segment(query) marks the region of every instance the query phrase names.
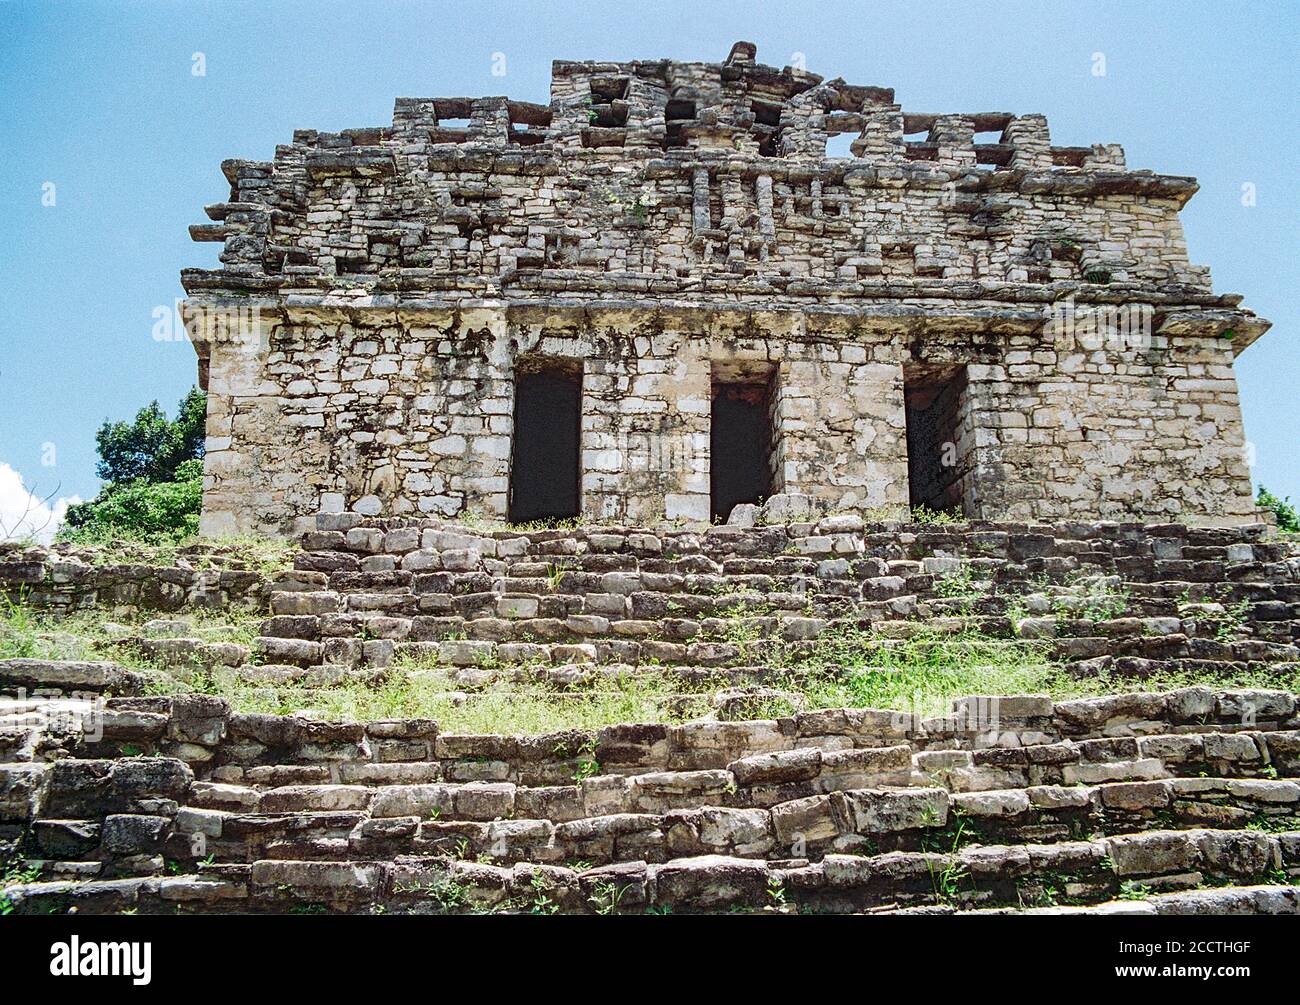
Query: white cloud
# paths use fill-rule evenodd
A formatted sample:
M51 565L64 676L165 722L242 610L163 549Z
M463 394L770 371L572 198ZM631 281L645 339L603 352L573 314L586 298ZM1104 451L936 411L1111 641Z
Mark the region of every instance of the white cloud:
M43 543L51 542L64 519L68 506L82 501L78 496L62 497L52 501L37 487L37 494L33 494L25 485L20 473L7 464L0 461L0 540L33 538Z

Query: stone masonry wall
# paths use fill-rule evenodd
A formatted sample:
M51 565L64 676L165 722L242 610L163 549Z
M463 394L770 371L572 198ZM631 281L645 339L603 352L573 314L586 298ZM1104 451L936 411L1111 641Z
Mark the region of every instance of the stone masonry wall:
M210 412L204 526L206 533L302 530L316 512L351 509L366 513L505 516L510 475L514 359L534 355L583 361L582 512L588 519L630 523L709 519L709 372L718 360L775 364L773 491L810 496L826 511L862 511L909 502L902 371L912 357L904 333L850 326L834 315L721 316L717 314L479 308L400 314L381 319L335 312L265 324L260 343L216 348L209 373ZM1126 353L1088 348L1075 336L1009 335L967 366L966 418L957 442L965 512L974 518L1105 517L1239 521L1253 516L1229 346L1220 340L1152 338L1150 349ZM965 332L927 339L925 355L934 360L971 360Z
M269 596L269 577L255 570L214 566L196 569L187 565L157 566L143 563L99 565L83 560L65 546L56 550L42 546L24 547L13 544L0 547L0 604L24 605L62 615L98 607L102 609L131 608L141 611L172 611L201 608L264 608Z
M583 360L582 516L632 522L709 518L709 372L741 363L773 369L773 492L807 495L825 510L859 511L908 503L902 367L968 367L970 436L962 448L962 507L967 516L1026 520L1110 517L1238 522L1254 518L1231 360L1269 327L1231 296L1213 293L1206 268L1190 264L1177 213L1197 188L1194 179L1128 170L1119 146L1054 147L1042 115L905 113L890 91L757 64L752 44L738 42L724 63L555 63L549 105L494 98L398 99L391 125L332 134L302 129L268 161L225 161L231 193L191 235L223 243L220 269L184 271L186 319L210 398L203 530L294 532L319 512L503 516L510 491L514 360L528 354ZM852 157L826 157L827 138L853 132Z
M778 392L773 418L780 459L773 489L812 496L829 509L849 510L907 503L901 374L891 344L778 331L745 332L692 318L667 330L663 318L614 313L609 317L482 310L430 314L380 326L342 321L303 321L267 327L261 346L214 352L210 376L209 447L204 527L208 533L303 529L318 510L451 516L469 511L504 519L509 481L515 358L532 355L583 360L582 511L590 519L630 523L709 518L709 413L711 360L775 361Z

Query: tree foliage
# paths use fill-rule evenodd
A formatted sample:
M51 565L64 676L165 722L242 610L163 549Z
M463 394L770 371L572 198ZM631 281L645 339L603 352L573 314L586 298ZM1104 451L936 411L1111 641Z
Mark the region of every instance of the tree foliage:
M179 539L197 534L202 495L202 461L194 459L180 463L173 481L151 482L140 479L113 488L90 502L69 507L67 523L81 533L72 536L99 537L117 534L155 542Z
M1277 519L1278 529L1284 532L1300 533L1300 518L1294 505L1290 503L1290 497L1279 498L1268 491L1264 486L1260 484L1256 501L1259 506L1273 511Z
M139 411L133 422L105 422L95 437L100 458L96 473L107 482L94 500L68 507L63 538L90 540L116 536L136 538L151 542L175 541L197 533L202 496L202 472L206 395L194 387L180 403L176 420L169 420L155 401Z
M180 465L189 460L202 457L205 431L206 395L195 386L179 403L177 418L169 421L156 400L139 410L133 422L105 422L95 436L100 459L96 475L114 486L141 479L154 483L174 480Z

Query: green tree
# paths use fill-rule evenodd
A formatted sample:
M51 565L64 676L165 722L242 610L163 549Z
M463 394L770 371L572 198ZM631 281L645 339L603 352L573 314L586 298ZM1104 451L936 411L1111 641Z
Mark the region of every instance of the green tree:
M124 484L140 479L155 483L173 480L180 465L189 460L202 458L205 432L206 395L195 386L179 403L177 418L169 421L156 400L139 410L133 422L105 421L95 436L100 459L96 474L109 484Z
M141 479L107 488L94 501L70 506L65 521L75 530L71 536L89 538L124 536L155 542L183 539L197 533L202 497L202 460L193 459L180 463L173 481L151 482Z
M1260 483L1256 501L1259 506L1273 511L1276 516L1278 529L1285 532L1300 533L1300 517L1297 513L1296 507L1290 503L1290 497L1280 498L1276 497Z
M92 540L115 536L136 538L155 543L178 540L197 533L202 497L202 465L206 396L194 387L180 403L176 420L169 420L155 401L138 412L133 422L105 422L95 437L100 457L97 472L106 483L94 500L69 507L61 537L74 540Z

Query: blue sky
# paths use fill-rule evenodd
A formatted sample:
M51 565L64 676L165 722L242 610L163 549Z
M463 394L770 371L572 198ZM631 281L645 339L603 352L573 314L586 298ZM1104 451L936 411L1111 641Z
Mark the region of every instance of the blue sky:
M1300 214L1296 185L1299 4L1045 2L997 3L598 2L338 3L327 1L0 3L0 299L0 459L40 495L91 497L96 491L94 433L105 417L125 418L155 397L171 411L196 377L191 346L153 340L154 311L180 298L179 269L215 266L218 246L190 242L186 226L205 220L202 206L228 197L218 164L227 157L266 159L299 128L337 129L389 123L395 96L502 94L545 102L551 59L722 59L738 38L757 42L760 61L778 66L803 58L812 72L892 88L908 110L1043 112L1057 144L1122 143L1130 167L1197 176L1202 188L1182 214L1193 262L1211 265L1216 291L1245 293L1245 304L1274 322L1274 329L1237 361L1248 440L1255 444L1255 480L1300 501L1297 309L1293 295ZM496 53L505 54L505 77L492 75ZM1255 206L1241 204L1246 183L1254 185ZM1105 76L1094 75L1095 53L1104 54ZM205 75L194 75L195 53L203 53Z

